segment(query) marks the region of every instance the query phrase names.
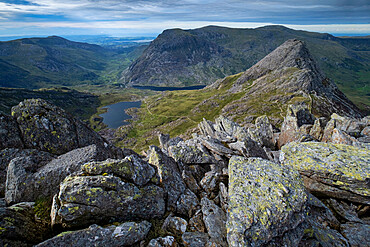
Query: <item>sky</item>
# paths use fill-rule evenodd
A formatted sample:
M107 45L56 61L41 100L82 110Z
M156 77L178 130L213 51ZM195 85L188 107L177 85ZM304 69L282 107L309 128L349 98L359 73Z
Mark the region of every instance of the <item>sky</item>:
M148 36L156 36L165 29L174 28L190 29L210 25L215 25L242 28L252 28L274 24L283 25L295 29L319 32L325 32L337 35L370 35L370 0L284 0L280 1L272 0L167 0L35 0L0 0L0 36L14 36L85 35L103 35L121 37Z

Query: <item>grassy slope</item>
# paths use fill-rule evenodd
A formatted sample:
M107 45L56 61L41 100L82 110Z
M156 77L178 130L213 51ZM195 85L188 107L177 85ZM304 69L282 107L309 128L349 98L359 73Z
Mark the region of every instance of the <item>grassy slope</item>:
M138 152L146 150L149 145L158 145L158 133L170 134L172 137L181 135L188 138L192 131L203 119L212 120L221 114L228 116L229 112L232 119L242 124L247 116L255 116L266 115L280 124L287 105L296 101L306 101L310 103L308 99L298 95L289 95L288 99L284 102L271 101L270 98L280 94L284 95L284 92L272 92L262 93L257 97L249 99L243 99L250 89L253 81L246 83L241 91L232 94L228 91L236 80L240 77L242 73L236 75L230 76L224 79L218 88L206 88L201 90L185 91L169 91L148 97L144 100L142 106L139 110L139 121L134 122L132 128L125 131L121 132L122 137L127 135L127 139L119 143L118 146L131 148ZM233 104L238 103L239 100L241 104L252 106L251 108L237 114L233 113ZM232 106L231 110L226 108Z

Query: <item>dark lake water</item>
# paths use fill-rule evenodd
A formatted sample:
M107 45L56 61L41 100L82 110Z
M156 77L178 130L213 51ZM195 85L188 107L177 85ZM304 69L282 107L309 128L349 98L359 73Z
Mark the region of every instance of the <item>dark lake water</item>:
M109 128L113 128L115 129L123 125L126 125L130 123L124 121L131 118L132 117L125 113L125 110L129 108L135 107L139 108L141 104L141 100L137 102L121 102L103 107L103 108L107 109L107 112L100 115L103 119L103 123L107 125Z
M180 87L164 87L146 86L133 86L133 88L140 89L147 89L155 91L169 91L186 90L196 90L201 89L207 86L205 85L198 85L198 86Z

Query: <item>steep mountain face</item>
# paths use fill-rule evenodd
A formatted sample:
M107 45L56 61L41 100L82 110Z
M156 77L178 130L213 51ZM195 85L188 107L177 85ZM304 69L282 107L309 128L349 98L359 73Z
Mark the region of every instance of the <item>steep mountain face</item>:
M4 42L0 42L0 86L4 87L25 88L36 88L45 87L51 85L71 85L89 82L102 82L104 77L109 77L109 73L115 69L113 66L117 57L121 60L120 65L125 65L127 56L132 50L118 50L112 51L99 46L85 43L73 42L63 38L55 36L45 38L32 38L22 39ZM141 54L140 52L135 58Z
M338 38L331 35L289 29L281 26L270 26L253 29L238 29L210 26L192 30L183 30L177 29L164 31L128 69L123 72L121 81L128 84L141 85L162 85L173 86L197 84L211 84L216 79L244 71L250 67L287 40L296 38L305 41L309 50L324 72L330 76L347 95L356 100L356 103L370 104L369 100L361 96L365 96L369 93L368 88L368 73L370 66L370 38Z
M132 84L141 84L142 81L146 85L158 85L160 86L197 84L205 78L209 80L213 80L224 74L220 72L217 77L213 71L209 69L209 66L222 67L223 64L217 62L219 57L223 58L230 57L231 53L211 40L204 37L187 32L180 29L174 30L166 30L154 40L141 57L132 64L127 72L123 74L123 80L128 81Z

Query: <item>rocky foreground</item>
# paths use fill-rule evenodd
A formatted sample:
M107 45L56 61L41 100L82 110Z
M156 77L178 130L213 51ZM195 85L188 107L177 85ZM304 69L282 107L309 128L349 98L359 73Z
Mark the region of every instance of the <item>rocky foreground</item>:
M130 150L113 147L96 133L63 110L43 100L26 100L12 108L12 116L0 115L0 194L3 198L0 204L0 246L222 246L370 246L370 118L354 119L333 114L330 119L316 118L310 113L305 104L290 105L281 130L271 125L268 118L264 116L257 118L254 125L244 128L222 116L215 119L215 123L205 120L199 124L199 132L188 140L159 135L160 147L151 146L144 156Z

